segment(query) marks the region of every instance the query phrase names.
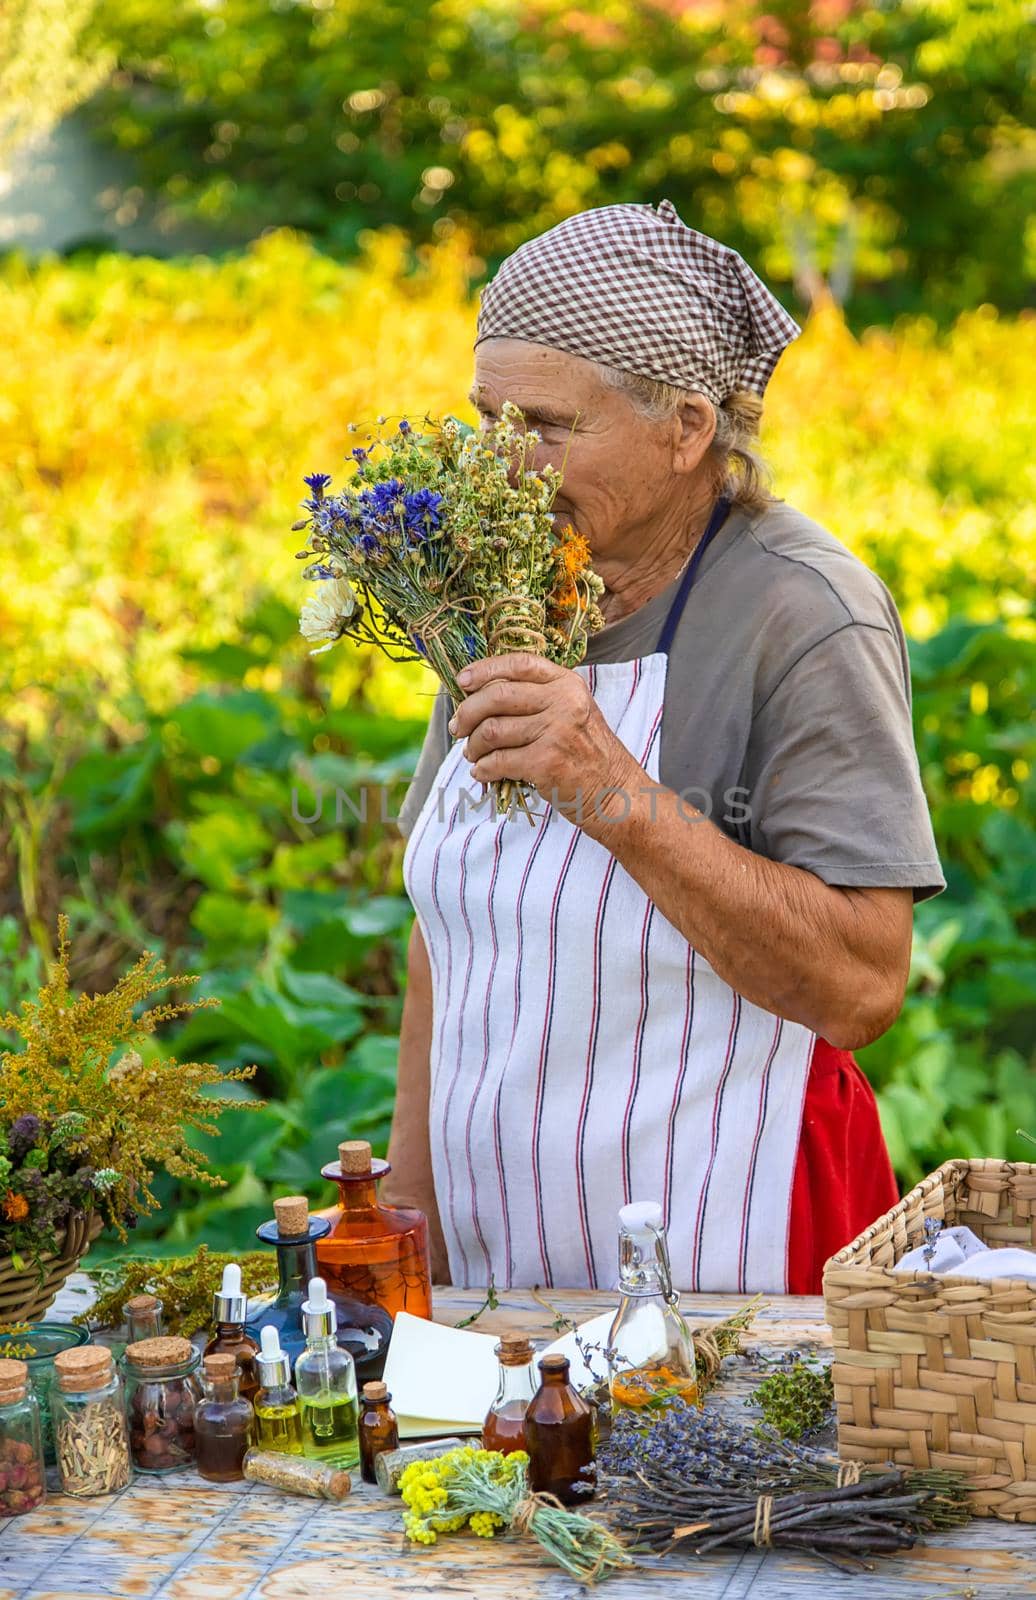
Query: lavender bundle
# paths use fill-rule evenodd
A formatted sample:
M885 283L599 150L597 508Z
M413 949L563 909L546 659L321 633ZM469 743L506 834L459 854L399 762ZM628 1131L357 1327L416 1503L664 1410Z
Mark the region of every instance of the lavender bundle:
M375 644L395 659L421 659L433 669L457 706L463 697L455 677L471 660L524 650L571 668L584 658L588 635L604 624L597 602L604 586L591 566L588 544L571 525L558 529L552 508L562 474L549 465L539 474L528 463L541 435L524 427L520 410L506 402L499 420L480 434L450 416L438 424L427 418L420 433L404 418L388 440L372 436L351 452L357 467L344 488L330 495L327 474L309 475L305 518L293 526L307 532L304 576L318 583L317 595L303 606L299 628L321 653L342 637ZM527 810L524 785L500 784L497 808L507 811L514 798Z
M701 1554L726 1546L770 1546L808 1551L846 1572L868 1569L867 1556L893 1553L911 1547L927 1532L962 1526L970 1517L963 1477L956 1473L898 1468L862 1468L788 1442L771 1433L758 1434L676 1402L648 1427L635 1414L620 1414L597 1461L598 1483L607 1490L612 1522L632 1539L633 1547L665 1554L680 1546Z

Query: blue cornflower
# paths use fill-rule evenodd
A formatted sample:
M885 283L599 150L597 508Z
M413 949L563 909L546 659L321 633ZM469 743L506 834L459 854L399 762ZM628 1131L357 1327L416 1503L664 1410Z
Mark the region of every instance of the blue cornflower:
M426 538L431 531L440 525L439 509L443 499L442 495L430 489L422 488L406 496L404 503L404 519L408 531L418 538Z
M373 532L363 532L355 539L354 543L364 554L369 555L378 551L381 547L378 537Z
M399 432L405 435L409 434L412 431L409 423L405 418L399 422L398 427Z
M338 575L333 568L325 564L316 564L306 570L304 576L313 579L327 580L336 578Z
M424 642L420 635L413 633L411 637L413 644L420 655L427 656L427 651Z
M316 499L322 499L323 491L331 484L331 475L322 473L313 473L305 476L303 480L313 493Z
M367 460L368 454L367 450L362 447L355 447L351 452L352 457L359 463L362 464Z
M477 654L479 646L479 642L474 635L469 633L463 636L463 643L468 653L469 659L474 660Z
M395 502L405 494L405 486L400 478L391 478L378 483L373 486L371 493L378 512L382 515L387 514L394 510Z

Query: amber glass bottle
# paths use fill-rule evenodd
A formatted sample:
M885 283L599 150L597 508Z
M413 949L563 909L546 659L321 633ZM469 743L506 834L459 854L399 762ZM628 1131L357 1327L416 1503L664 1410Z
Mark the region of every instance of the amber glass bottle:
M432 1313L427 1219L421 1211L379 1204L375 1186L391 1169L387 1162L372 1158L370 1143L350 1140L339 1145L339 1160L322 1168L322 1176L339 1184L340 1204L314 1214L331 1222L331 1233L316 1242L317 1262L330 1290L383 1308L393 1317L401 1310L430 1320Z
M526 1447L530 1458L530 1481L533 1491L552 1493L564 1504L578 1504L590 1497L586 1490L578 1491L576 1485L587 1485L590 1481L580 1473L593 1459L592 1410L569 1382L569 1361L562 1354L544 1356L538 1363L542 1381L525 1414Z
M504 1336L495 1348L500 1365L498 1393L484 1421L482 1442L483 1448L507 1454L526 1449L526 1414L537 1387L532 1367L533 1349L529 1340L519 1335Z
M256 1341L247 1334L244 1327L247 1309L247 1300L242 1290L240 1266L228 1263L223 1272L221 1288L214 1296L213 1313L215 1332L206 1345L203 1354L233 1353L237 1364L241 1397L251 1404L259 1390L259 1378L256 1362L259 1347Z
M252 1405L238 1394L238 1368L234 1353L227 1351L208 1355L203 1360L205 1398L197 1405L195 1412L196 1462L199 1475L211 1482L228 1482L243 1479L243 1458L254 1441L254 1415Z
M397 1419L390 1406L391 1396L385 1383L376 1381L363 1385L359 1422L361 1477L368 1483L376 1483L375 1463L377 1456L386 1451L395 1450L399 1443Z

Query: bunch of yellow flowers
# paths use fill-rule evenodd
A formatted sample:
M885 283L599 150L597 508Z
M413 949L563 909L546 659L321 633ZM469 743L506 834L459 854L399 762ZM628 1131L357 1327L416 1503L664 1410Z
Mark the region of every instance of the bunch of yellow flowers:
M436 1458L414 1462L401 1475L399 1487L406 1508L403 1519L406 1535L416 1543L435 1544L439 1533L455 1531L467 1525L480 1537L491 1538L499 1527L530 1532L549 1558L582 1582L593 1583L631 1562L631 1557L616 1536L601 1523L531 1492L528 1473L529 1456L520 1450L507 1454L467 1446L451 1450Z
M476 1535L489 1538L509 1521L504 1511L515 1506L526 1491L528 1455L520 1451L507 1454L467 1446L452 1450L433 1460L413 1462L400 1477L400 1491L407 1510L403 1516L406 1536L417 1543L434 1544L439 1533L457 1531L467 1523Z

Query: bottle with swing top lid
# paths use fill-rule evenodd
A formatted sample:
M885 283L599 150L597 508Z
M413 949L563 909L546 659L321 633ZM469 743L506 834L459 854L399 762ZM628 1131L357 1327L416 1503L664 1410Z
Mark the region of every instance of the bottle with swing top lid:
M339 1145L339 1160L324 1167L321 1175L339 1185L339 1204L315 1214L330 1221L332 1231L315 1245L318 1265L332 1291L382 1307L393 1317L401 1310L429 1320L432 1315L431 1281L427 1217L418 1209L381 1204L377 1195L377 1183L392 1170L388 1162L373 1158L367 1141L346 1141Z
M609 1331L609 1385L613 1406L638 1410L676 1397L690 1404L700 1404L695 1353L691 1333L679 1310L679 1296L674 1290L661 1206L655 1202L637 1202L624 1206L619 1213L619 1273L620 1305Z

